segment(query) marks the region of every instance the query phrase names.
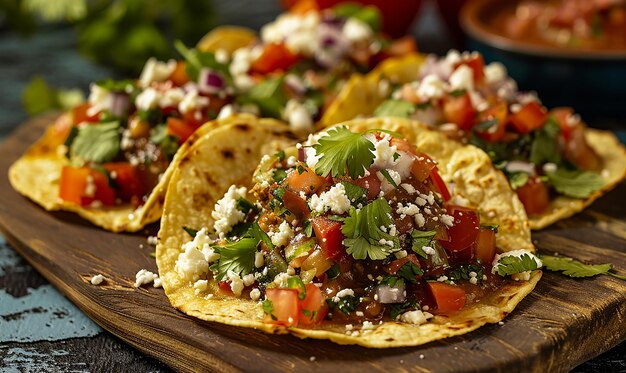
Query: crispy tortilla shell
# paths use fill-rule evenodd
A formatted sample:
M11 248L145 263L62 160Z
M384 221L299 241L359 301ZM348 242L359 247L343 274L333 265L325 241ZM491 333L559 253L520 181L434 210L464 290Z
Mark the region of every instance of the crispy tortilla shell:
M314 329L290 328L264 323L264 314L260 302L221 295L214 280L209 282L207 292L196 294L193 284L181 278L174 268L182 245L191 239L181 227L212 227L214 222L210 215L214 205L232 183L249 185L252 174L250 157L244 157L246 169L236 164L224 163L224 159L210 159L220 142L249 143L245 135L229 136L227 126L212 132L215 137L206 136L194 145L172 177L167 193L157 248L157 262L164 289L173 306L187 314L204 320L257 329L272 333L290 333L302 338L328 339L339 344L355 344L375 348L418 345L450 336L465 334L487 323L499 322L534 288L541 275L541 271L535 271L528 282L509 281L498 291L454 315L433 317L427 324L418 325L387 321L372 330L347 335L344 325L322 324ZM499 247L504 250L525 249L534 250L524 209L509 186L505 176L494 168L486 154L473 146L463 146L421 124L402 119L370 119L347 122L351 129L357 131L379 128L400 132L437 160L441 174L448 182L455 182L455 192L463 195L480 210L484 223L500 224ZM261 127L255 127L256 132L266 131Z
M161 216L166 188L172 173L189 147L200 138L215 128L238 120L241 116L208 122L197 130L179 149L158 183L149 195L145 205L135 209L129 204L112 207L93 208L85 207L64 201L59 198L60 179L62 167L69 165L68 159L57 151L58 147L63 144L64 139L58 135L54 125L49 126L44 135L34 144L9 168L9 179L14 189L49 211L56 211L60 210L74 212L90 222L107 230L115 232L126 231L138 231L148 224L158 220ZM242 120L253 121L251 116L244 115ZM57 120L67 120L66 113Z

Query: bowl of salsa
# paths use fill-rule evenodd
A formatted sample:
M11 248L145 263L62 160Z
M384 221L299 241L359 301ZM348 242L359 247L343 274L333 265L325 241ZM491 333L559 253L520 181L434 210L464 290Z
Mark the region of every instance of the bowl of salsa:
M461 25L468 36L468 47L484 54L486 60L503 62L522 89L540 91L547 106L573 106L586 117L623 118L626 113L626 107L622 104L626 98L626 21L626 0L518 0L514 1L476 0L467 2L460 14Z

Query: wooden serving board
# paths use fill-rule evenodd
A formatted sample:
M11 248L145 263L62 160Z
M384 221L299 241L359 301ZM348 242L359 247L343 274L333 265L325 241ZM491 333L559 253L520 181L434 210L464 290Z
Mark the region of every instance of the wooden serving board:
M133 288L134 274L142 267L156 272L156 263L150 255L154 248L146 244L146 235L156 233L157 226L150 226L143 234L114 234L99 229L70 213L48 213L14 191L7 180L7 169L42 132L53 117L45 115L21 126L0 147L0 227L8 242L53 284L88 315L104 328L140 350L181 371L320 371L353 372L398 370L425 371L566 371L626 340L626 282L606 276L577 280L546 272L534 292L522 301L514 312L506 318L503 325L488 325L471 333L418 347L377 350L353 346L340 346L327 341L301 340L291 336L268 335L258 331L199 321L172 309L161 288ZM626 210L624 200L626 185L622 184L585 212L534 235L538 247L545 253L558 253L597 263L612 262L621 273L626 273ZM89 283L90 277L101 272L107 279L106 285L94 286Z

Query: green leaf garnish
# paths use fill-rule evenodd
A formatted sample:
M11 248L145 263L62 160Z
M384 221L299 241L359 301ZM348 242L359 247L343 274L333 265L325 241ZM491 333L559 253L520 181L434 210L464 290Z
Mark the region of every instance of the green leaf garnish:
M404 279L394 275L388 275L390 276L386 276L380 281L380 285L386 285L390 287L403 286L404 284Z
M232 77L231 77L228 64L219 63L216 59L214 53L210 52L205 52L194 49L187 48L180 40L175 40L174 45L177 50L185 59L187 63L186 66L186 73L192 81L198 81L200 70L203 68L208 68L217 71L226 81L228 85L232 85Z
M390 99L383 102L376 108L374 112L374 116L379 117L387 117L391 116L407 118L415 112L415 106L411 103L407 101Z
M287 287L299 290L298 298L301 300L304 300L306 296L306 288L303 282L299 276L292 276L288 279L287 283Z
M410 283L416 283L416 276L421 276L424 272L414 263L409 261L397 270L396 275Z
M353 206L358 206L359 204L364 205L367 203L367 189L351 183L345 182L341 182L344 187L346 196L347 196Z
M530 255L526 254L522 254L521 256L505 256L500 258L496 266L497 273L501 276L511 275L534 270L538 268L538 264Z
M236 200L236 208L245 214L248 214L250 211L259 212L259 208L254 204L248 200L244 198L240 198Z
M350 295L339 298L339 302L335 302L330 298L325 300L329 306L331 310L337 308L346 315L348 315L356 309L356 306L359 302L358 298Z
M413 310L418 308L418 304L416 300L408 300L403 303L393 304L390 305L390 318L393 320L397 319L397 317L401 314L405 313L406 311Z
M430 246L433 238L436 234L436 230L426 231L413 230L411 233L412 241L412 250L426 260L429 256L421 249L425 246Z
M375 149L375 145L361 134L352 132L346 127L335 127L328 131L328 136L322 136L314 147L320 158L315 167L315 172L324 177L330 174L333 177L345 176L347 172L352 179L356 179L364 175L367 167L368 168L373 164L375 156L373 152Z
M356 259L364 259L369 258L375 260L385 259L393 249L400 247L398 238L385 232L380 229L381 226L388 227L394 222L391 216L391 208L386 200L382 197L377 199L358 211L352 206L347 217L343 218L342 232L346 238L343 242L346 247L347 253L352 255ZM385 243L380 244L382 239L386 242L393 242L393 247Z
M472 128L474 130L480 132L487 132L490 128L499 123L499 121L496 117L491 119L487 119L478 123L477 125Z
M197 234L198 230L184 226L182 228L191 238L195 238L196 234Z
M340 269L338 264L336 263L332 265L331 268L326 271L327 278L329 279L333 279L338 277L340 273Z
M273 314L273 310L274 310L272 301L268 299L267 299L262 302L262 307L265 314L270 315L270 316L272 319L273 320L277 320L276 316L274 315Z
M626 280L626 276L620 275L610 272L612 268L612 264L597 264L593 265L580 262L568 257L541 255L540 258L546 270L562 272L565 275L575 278L591 277L602 274L609 275L619 279Z
M535 137L531 147L529 161L536 165L541 165L550 162L558 165L561 161L561 154L557 140L560 133L560 126L550 117L543 127L535 133Z
M116 157L120 150L120 131L119 133L120 124L117 120L113 122L87 125L83 127L79 128L78 132L70 148L71 156L80 158L85 161L92 161L98 163L102 163L110 161Z
M523 172L517 172L513 173L509 173L508 176L509 181L511 186L514 190L519 188L523 186L528 182L529 176L527 173Z
M258 245L258 242L263 242L270 250L274 250L274 246L270 238L266 232L261 229L258 223L259 222L254 222L251 227L250 232L250 236L256 239Z
M377 7L371 6L364 6L357 4L348 2L346 3L338 4L332 8L332 12L338 17L345 18L355 18L365 23L375 32L379 31L381 26L381 21L382 17Z
M226 280L228 271L232 271L240 276L251 273L254 268L255 255L257 247L260 241L254 238L244 238L234 242L229 242L225 245L211 247L220 255L219 259L209 268L216 272L215 278L219 281Z
M287 174L286 170L282 169L276 169L273 174L272 176L273 180L277 183L281 183L287 176Z
M395 188L399 187L398 186L396 182L394 180L389 173L390 172L386 169L381 169L380 171L381 173L390 184Z
M483 267L479 265L471 264L464 264L466 265L461 265L448 272L447 275L448 278L453 281L466 280L470 280L471 276L470 275L471 272L475 272L476 274L477 281L482 281L484 273Z
M575 198L586 198L601 188L605 183L604 179L599 175L593 172L576 170L572 171L559 168L555 171L546 173L549 182L555 189L558 193Z
M239 103L246 104L254 104L258 106L263 116L281 119L282 113L287 103L288 99L284 92L283 87L284 76L276 78L269 78L264 80L260 83L253 86L248 92L240 94L237 99Z

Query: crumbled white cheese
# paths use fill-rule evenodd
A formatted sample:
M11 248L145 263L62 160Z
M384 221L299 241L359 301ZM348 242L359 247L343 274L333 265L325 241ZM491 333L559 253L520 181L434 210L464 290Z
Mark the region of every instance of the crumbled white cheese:
M423 246L422 249L427 255L434 255L436 254L436 250L432 247L427 246Z
M557 169L557 165L553 163L549 162L543 165L543 171L547 173L555 172Z
M256 301L258 301L260 298L261 294L259 289L257 288L255 288L250 291L250 296L251 300Z
M240 296L244 288L244 283L240 276L232 270L228 270L227 273L227 277L230 282L230 288L234 295L239 296Z
M454 225L454 217L450 215L444 214L443 213L440 217L441 222L443 222L446 226L451 227Z
M161 108L178 107L185 97L185 92L180 88L175 87L166 90L160 95L159 100L159 105Z
M439 282L444 282L448 280L449 278L447 276L443 275L437 278L438 283Z
M149 86L153 82L160 82L164 81L172 74L175 69L177 64L175 60L170 60L167 62L162 62L151 56L145 64L139 79L139 85L143 87Z
M185 251L179 254L176 262L175 269L181 278L186 281L197 281L200 277L208 272L208 264L203 253L195 247L188 245L183 245Z
M446 86L445 82L440 79L437 75L433 74L429 74L424 77L421 81L417 89L417 93L418 97L429 100L434 99L438 99L444 96L446 90Z
M217 119L225 119L235 114L235 110L233 105L231 104L227 104L222 107L217 117Z
M106 110L110 110L112 103L113 98L109 90L94 83L90 84L90 92L88 100L90 106L87 113L89 115L94 115L101 111Z
M448 203L451 205L459 206L468 207L470 204L469 200L460 195L454 195L450 200Z
M152 246L156 246L158 243L158 237L154 236L148 236L147 239L147 244Z
M274 279L273 283L279 287L286 287L289 279L292 276L290 276L286 273L282 272L278 274L277 274Z
M255 267L258 268L262 267L264 264L264 256L263 252L259 251L255 253Z
M493 85L502 81L507 77L507 71L505 67L502 63L498 62L493 62L484 67L484 72L487 84Z
M345 186L342 184L336 184L327 191L320 194L319 196L313 195L309 201L309 207L314 211L321 214L326 211L330 211L336 214L342 214L346 212L350 209L350 201L346 193Z
M202 249L201 248L202 253L204 256L207 263L210 263L214 262L220 258L220 254L218 253L208 245L204 245Z
M97 274L91 278L90 283L93 285L99 285L105 281L106 280L104 276L101 274Z
M281 15L273 22L262 27L261 32L262 40L267 43L284 43L290 51L296 54L303 54L311 57L319 47L319 41L317 35L317 31L320 20L318 12L309 12L304 15L286 14Z
M376 328L373 324L372 322L368 321L364 321L361 329L364 330L374 330Z
M207 97L199 95L197 89L192 89L187 92L178 105L178 109L181 114L185 114L207 107L211 100Z
M355 18L352 17L347 19L342 29L342 32L345 37L353 43L358 43L366 41L372 37L373 32L371 28L366 23Z
M381 190L386 193L396 188L394 186L381 171L376 171L376 175L381 182ZM401 177L399 173L392 169L386 170L388 175L393 181L396 185L400 185L401 181Z
M419 213L419 209L417 205L410 203L408 203L405 207L402 203L398 203L397 207L396 212L401 215L406 215L413 216Z
M400 188L401 186L406 192L410 194L414 194L416 193L416 189L411 184L403 183L404 184L400 184Z
M332 298L335 303L339 302L341 297L342 298L348 296L354 296L354 292L352 289L348 288L340 290L333 298Z
M218 200L213 211L212 211L211 215L215 220L214 227L215 231L219 236L220 238L224 238L234 225L241 222L245 219L245 214L237 208L237 200L240 198L245 198L248 189L244 187L237 188L235 185L231 185L227 192L224 195L222 199Z
M474 85L473 70L469 66L465 65L459 65L452 74L449 79L450 85L452 90L465 90L469 92L474 91Z
M252 285L255 281L254 273L253 275L252 273L243 276L242 279L244 286L248 286Z
M233 54L232 62L229 66L229 71L233 77L240 76L246 74L250 68L253 58L251 50L248 48L238 48Z
M276 232L270 232L271 242L277 247L286 246L294 235L294 231L288 222L284 221L279 225L279 230Z
M450 49L452 50L449 50L445 58L445 62L446 62L451 65L454 65L460 62L461 62L462 58L460 52L454 49Z
M293 130L298 131L312 132L313 128L313 122L312 113L310 113L306 106L294 99L290 99L287 103L283 115L283 119L287 121Z
M146 111L158 108L161 94L155 89L151 87L149 87L139 93L135 99L135 104L138 110Z
M397 259L400 259L406 257L408 254L406 250L401 250L395 253L394 254Z
M199 280L195 282L193 286L194 288L194 292L196 295L200 295L199 294L207 291L208 287L208 281L206 280Z
M414 217L415 221L420 228L424 226L425 224L425 219L421 213L417 213Z
M161 282L158 275L145 269L141 269L141 270L137 272L135 276L136 280L134 284L135 287L139 287L148 284L153 283L153 287L157 288L161 286Z
M420 310L415 310L413 311L406 312L400 315L400 320L404 322L419 325L426 323L429 319L433 317L433 315L427 312L423 312Z

